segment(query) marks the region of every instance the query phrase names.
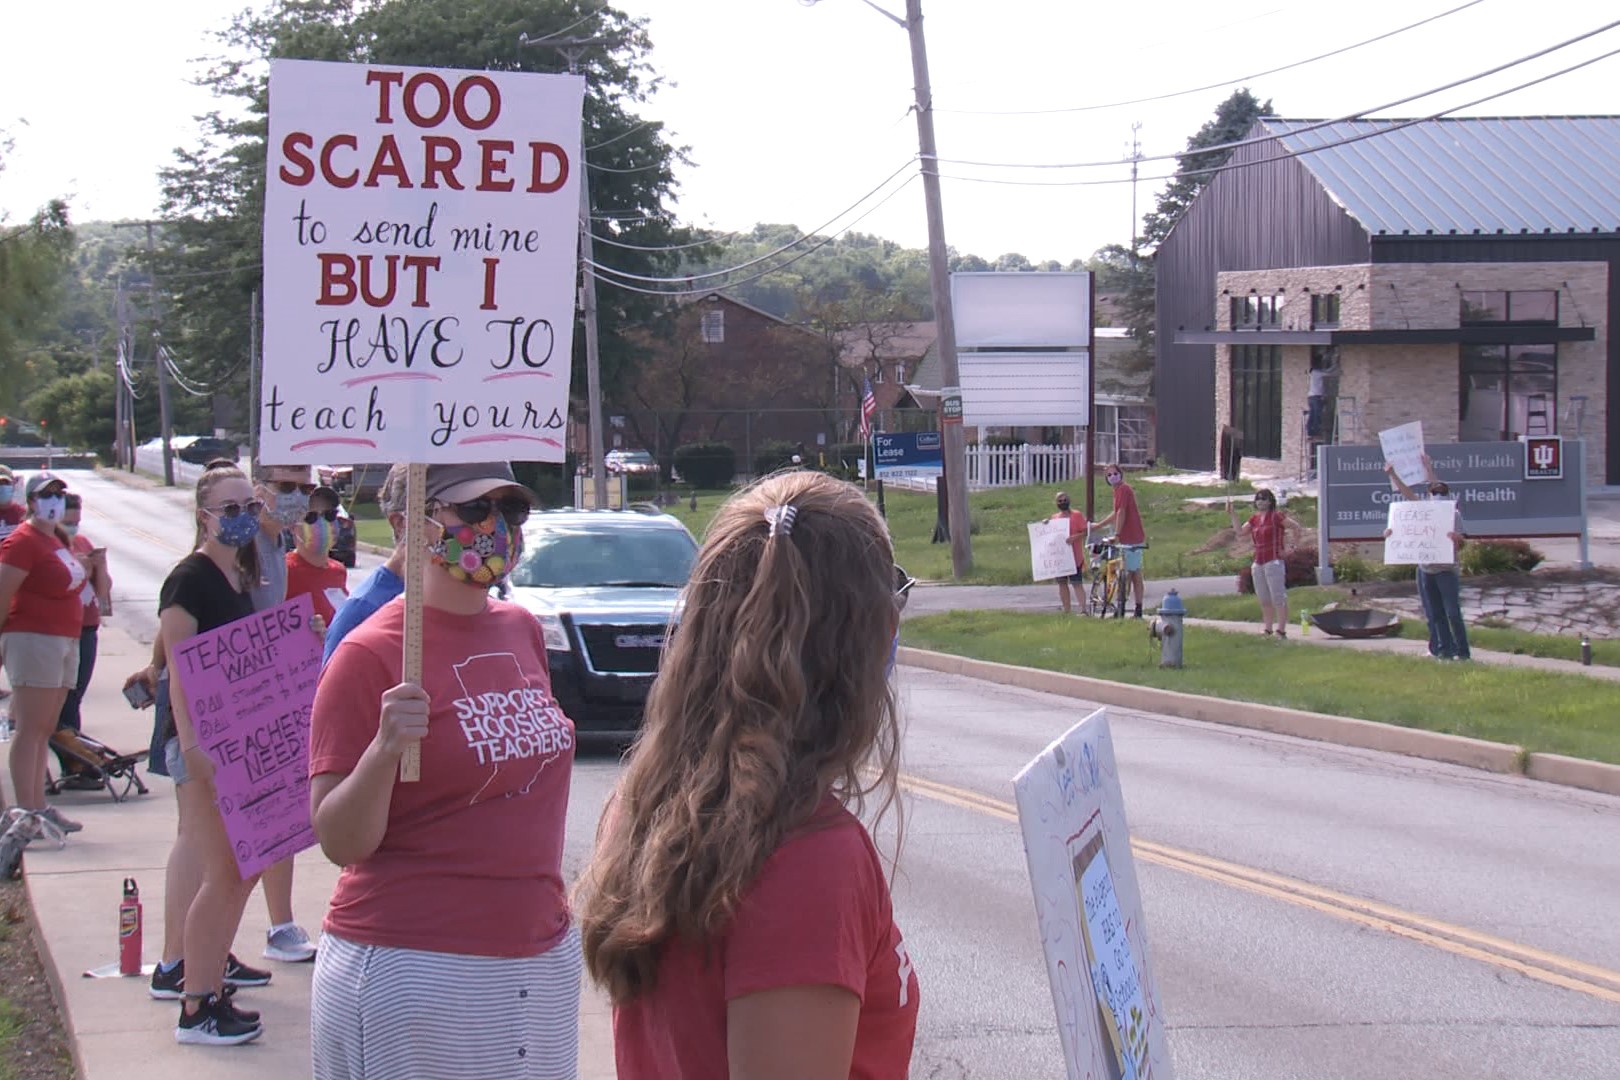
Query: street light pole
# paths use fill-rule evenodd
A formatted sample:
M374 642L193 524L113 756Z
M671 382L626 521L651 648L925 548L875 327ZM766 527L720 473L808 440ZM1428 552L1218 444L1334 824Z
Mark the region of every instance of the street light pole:
M583 140L579 164L580 212L579 248L582 261L581 271L580 304L585 336L590 464L592 479L593 505L600 510L608 505L605 466L605 439L600 372L600 347L596 282L591 265L594 261L594 252L588 170L584 157ZM567 61L570 74L579 74L579 64L586 49L593 46L615 44L617 39L610 37L530 39L526 33L518 39L521 46L541 46L555 48Z
M941 362L943 388L941 425L953 574L959 580L972 571L970 520L965 469L965 435L960 416L945 415L945 397L960 392L960 376L950 288L948 256L945 237L929 73L920 0L906 0L906 16L902 19L871 0L863 0L865 4L908 31L915 87L915 108L928 229L931 296L937 330L936 344ZM818 0L800 0L810 6Z

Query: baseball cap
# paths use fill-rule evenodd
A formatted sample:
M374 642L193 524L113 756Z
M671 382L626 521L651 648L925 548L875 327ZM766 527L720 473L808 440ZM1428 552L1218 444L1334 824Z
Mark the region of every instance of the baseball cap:
M40 471L33 474L26 483L25 495L31 498L43 489L52 485L60 485L65 492L67 485L65 481L54 473L47 471Z
M318 496L328 499L335 505L341 504L341 499L337 491L332 487L325 485L316 485L310 493L310 498L312 499Z
M8 466L0 465L0 482L13 483L15 478L13 472Z
M540 502L534 492L517 482L509 463L503 462L461 464L430 465L427 471L426 495L430 501L442 503L458 503L470 501L502 488L516 488L535 506Z

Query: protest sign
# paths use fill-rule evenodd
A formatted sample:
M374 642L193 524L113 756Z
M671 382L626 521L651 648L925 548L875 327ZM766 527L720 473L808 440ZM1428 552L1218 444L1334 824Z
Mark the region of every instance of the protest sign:
M1144 920L1106 711L1098 710L1057 740L1021 771L1013 783L1061 1043L1070 1080L1173 1080L1163 1018L1152 974Z
M1431 499L1422 501L1405 501L1393 503L1389 506L1388 528L1392 534L1385 539L1384 558L1385 565L1408 564L1447 564L1456 562L1456 547L1448 535L1455 530L1456 501Z
M1421 422L1412 422L1378 432L1385 461L1394 468L1397 476L1410 487L1427 482L1426 470L1422 460L1424 448Z
M280 464L563 460L568 410L583 157L580 148L584 79L578 76L427 69L276 59L270 68L268 157L264 229L264 328L259 459Z
M1076 553L1074 546L1069 543L1069 522L1062 518L1055 518L1028 525L1032 565L1032 578L1036 581L1072 576L1077 572Z
M219 808L243 879L315 844L309 813L308 770L309 723L323 646L310 624L314 611L307 594L188 639L175 650L174 673L185 696L198 742L215 764L214 784Z

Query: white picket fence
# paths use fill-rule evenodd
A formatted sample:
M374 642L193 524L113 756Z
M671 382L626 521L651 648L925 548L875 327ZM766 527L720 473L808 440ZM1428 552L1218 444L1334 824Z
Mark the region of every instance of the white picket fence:
M968 490L977 491L1000 487L1058 484L1082 478L1085 474L1085 447L1080 445L1036 446L1000 446L971 445L964 448ZM934 480L888 479L886 486L932 492Z
M966 474L969 491L998 487L1057 484L1085 476L1085 446L1079 445L1034 446L991 446L980 445L966 447Z

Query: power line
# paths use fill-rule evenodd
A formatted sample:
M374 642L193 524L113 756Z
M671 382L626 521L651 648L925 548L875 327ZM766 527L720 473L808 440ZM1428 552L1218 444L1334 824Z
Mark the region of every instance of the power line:
M913 174L856 218L832 234L780 264L737 281L723 283L707 288L673 291L647 289L630 285L594 272L589 266L586 272L601 283L627 291L645 295L666 297L674 299L701 296L724 289L731 289L769 276L783 270L832 242L880 208L919 178L920 174Z
M621 168L603 165L587 161L587 167L598 172L629 174L667 168L667 163L655 163Z
M1510 95L1592 65L1620 54L1619 48L1500 91L1421 117L1402 120L1365 120L1361 122L1388 125L1374 130L1326 142L1321 145L1243 162L1229 162L1203 169L1190 169L1146 179L1150 181L1173 180L1186 176L1215 175L1233 170L1286 160L1362 141L1442 118L1452 113ZM1129 177L1097 180L1059 181L1023 181L941 174L947 180L1027 187L1032 186L1068 187L1098 186L1131 182ZM1279 142L1285 135L1269 135L1246 141L1243 145L1264 142ZM1317 129L1324 125L1319 124L1286 133L1287 138Z
M658 122L650 119L640 122L620 133L584 148L588 152L603 148L629 136L634 133Z
M1007 116L1069 114L1117 108L1166 100L1230 86L1294 69L1350 52L1423 26L1475 6L1484 0L1469 0L1463 4L1383 34L1315 56L1278 67L1228 80L1197 87L1135 99L1080 106L1044 109L1008 110L937 109L941 113L956 115Z
M709 246L742 235L735 232L717 234L713 238L675 245L655 246L637 245L611 239L593 231L593 236L597 242L625 250L657 253L681 251L699 247Z
M1540 58L1619 27L1620 19L1567 40L1452 82L1387 103L1362 109L1334 119L1318 121L1294 133L1299 134L1366 117L1368 113L1380 112L1431 96L1477 81ZM939 164L994 168L1029 169L1064 169L1110 167L1118 165L1118 161L1101 161L1066 163L1007 163L937 158ZM1262 137L1182 150L1174 153L1143 156L1139 161L1167 161L1238 149L1270 138Z
M913 159L908 159L872 189L818 228L785 245L728 269L678 277L652 277L621 271L610 267L591 264L595 269L617 274L625 279L657 284L689 284L710 278L723 277L759 264L806 242L816 235L829 228L877 194L911 165Z

